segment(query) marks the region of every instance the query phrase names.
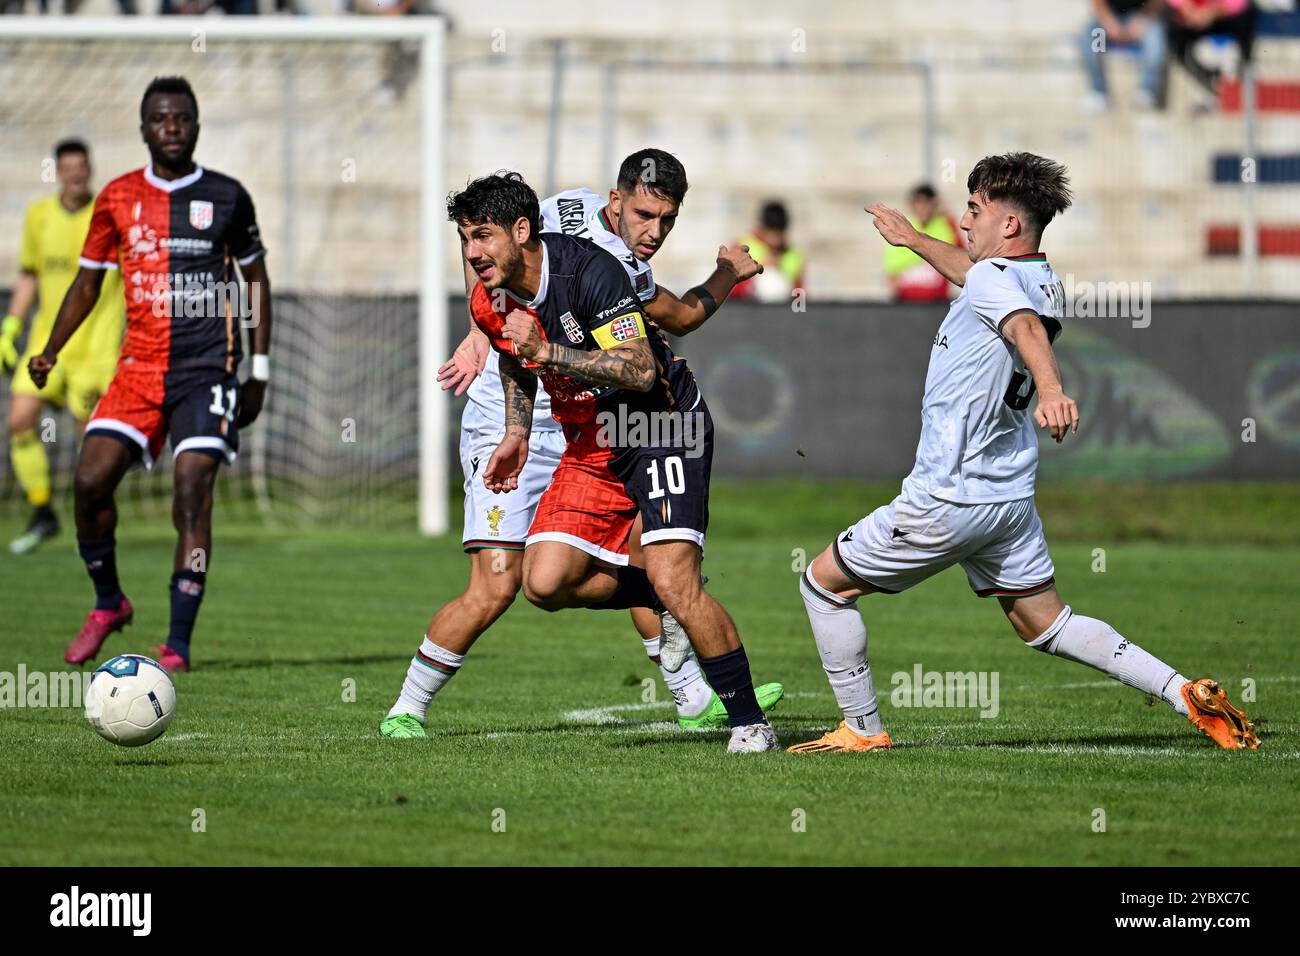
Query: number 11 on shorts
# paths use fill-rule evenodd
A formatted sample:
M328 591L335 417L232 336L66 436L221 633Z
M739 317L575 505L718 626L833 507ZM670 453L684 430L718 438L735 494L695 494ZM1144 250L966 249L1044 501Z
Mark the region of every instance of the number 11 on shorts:
M212 385L213 400L209 411L230 421L234 420L235 413L236 391L234 387L224 389L219 385Z

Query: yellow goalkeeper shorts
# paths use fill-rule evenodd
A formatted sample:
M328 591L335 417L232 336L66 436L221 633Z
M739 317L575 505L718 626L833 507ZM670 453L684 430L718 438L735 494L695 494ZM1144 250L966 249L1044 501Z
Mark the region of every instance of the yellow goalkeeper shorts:
M73 362L74 363L57 362L49 375L44 388L38 388L32 380L28 371L28 361L38 351L29 351L23 355L14 374L11 391L13 395L30 395L60 407L66 407L73 417L83 422L89 419L94 408L108 387L116 372L116 364Z

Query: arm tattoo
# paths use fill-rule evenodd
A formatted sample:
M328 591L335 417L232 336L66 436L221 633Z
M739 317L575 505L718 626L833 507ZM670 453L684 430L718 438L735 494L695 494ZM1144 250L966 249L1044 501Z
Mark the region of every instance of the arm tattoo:
M516 357L502 353L499 366L504 396L506 433L527 439L531 431L534 402L537 388L537 377L520 364Z
M545 353L536 359L542 364L555 368L576 379L593 385L616 387L639 391L646 391L653 385L655 374L655 360L648 341L644 339L606 350L584 351L547 342Z

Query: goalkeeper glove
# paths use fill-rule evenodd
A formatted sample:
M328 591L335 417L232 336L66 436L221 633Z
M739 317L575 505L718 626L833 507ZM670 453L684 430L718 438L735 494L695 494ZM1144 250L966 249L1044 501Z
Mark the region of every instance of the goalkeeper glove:
M8 315L0 325L0 366L6 374L14 371L18 363L19 357L17 346L17 340L23 328L23 321L17 315Z

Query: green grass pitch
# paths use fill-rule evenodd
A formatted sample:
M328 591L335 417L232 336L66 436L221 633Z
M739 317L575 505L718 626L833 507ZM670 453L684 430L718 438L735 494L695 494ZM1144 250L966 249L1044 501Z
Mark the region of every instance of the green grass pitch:
M179 712L166 736L140 751L113 747L94 734L77 708L0 709L0 864L202 864L1122 864L1299 864L1300 656L1296 613L1300 563L1296 485L1152 487L1045 487L1040 500L1063 597L1193 676L1219 677L1237 701L1253 680L1264 748L1257 752L1220 752L1169 709L1082 667L1024 649L993 602L974 598L957 568L902 596L865 598L872 665L894 751L854 756L725 755L725 734L678 731L662 684L646 702L642 680L658 676L623 613L578 611L549 615L520 601L483 639L431 710L430 741L382 741L375 734L432 611L462 588L467 570L455 536L432 541L398 530L267 531L218 519L208 589L194 644L196 671L178 678ZM838 530L889 496L891 487L770 482L716 487L706 566L712 591L736 617L758 681L781 680L789 691L773 722L786 744L812 737L838 719L796 591L800 548L811 558ZM67 533L29 559L0 556L0 672L62 670L62 652L89 607L90 590ZM142 651L165 635L172 535L162 522L124 521L118 562L137 622L106 645L104 654ZM1000 694L996 717L957 707L902 708L891 703L892 676L924 670L997 672ZM4 541L21 528L12 511L0 524Z

